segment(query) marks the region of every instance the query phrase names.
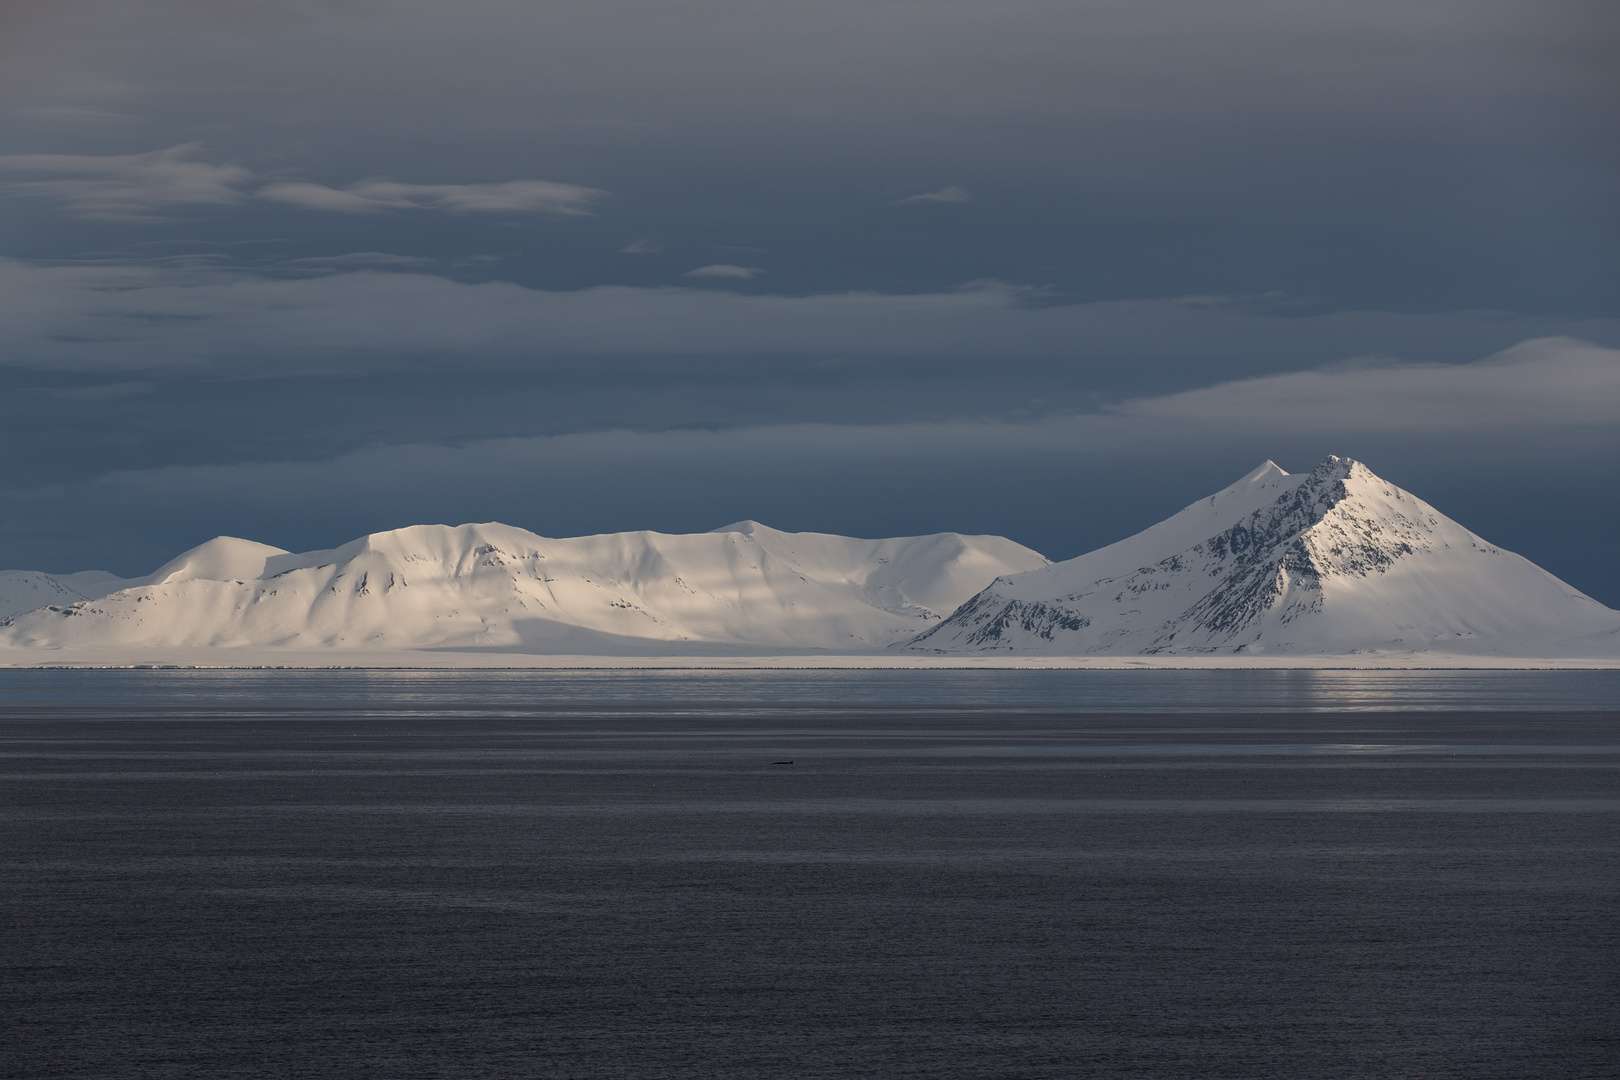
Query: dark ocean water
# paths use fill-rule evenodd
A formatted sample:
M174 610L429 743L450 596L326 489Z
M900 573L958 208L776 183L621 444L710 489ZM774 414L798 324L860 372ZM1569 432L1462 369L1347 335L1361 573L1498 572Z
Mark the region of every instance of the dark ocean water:
M1620 673L1090 672L8 672L0 675L0 1074L9 1077L753 1077L1542 1078L1620 1076Z

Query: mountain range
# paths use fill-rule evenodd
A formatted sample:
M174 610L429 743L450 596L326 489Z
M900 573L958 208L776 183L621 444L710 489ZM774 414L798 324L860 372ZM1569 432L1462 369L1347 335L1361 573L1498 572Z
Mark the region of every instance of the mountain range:
M639 531L555 540L502 524L416 526L364 536L338 548L299 554L237 538L217 537L136 580L95 571L64 575L19 570L0 573L0 651L44 660L47 652L89 650L106 657L135 650L316 650L346 654L382 650L600 656L732 653L951 656L1329 657L1362 654L1620 658L1620 615L1521 557L1490 544L1353 460L1330 456L1309 473L1291 475L1269 461L1229 487L1130 538L1059 564L1004 537L948 534L874 540L773 530L750 520L688 536Z
M296 554L247 540L219 537L183 554L144 578L122 581L104 573L55 577L34 572L0 574L1 643L31 648L282 647L346 649L484 649L575 654L684 651L695 645L746 646L770 650L871 651L906 641L949 614L994 578L1047 565L1040 554L1000 537L945 534L877 540L778 531L748 520L706 533L681 535L639 531L555 540L503 524L423 525L368 535L336 549Z

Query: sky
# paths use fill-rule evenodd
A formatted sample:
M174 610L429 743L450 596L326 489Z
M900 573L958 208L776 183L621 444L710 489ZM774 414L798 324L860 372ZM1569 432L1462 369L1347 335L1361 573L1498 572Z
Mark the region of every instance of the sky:
M0 25L0 567L138 574L219 533L306 551L407 524L499 520L555 537L642 528L686 533L752 517L778 528L879 536L950 530L1007 535L1059 560L1123 538L1270 460L1299 472L1331 452L1350 457L1613 607L1620 593L1620 10L1603 0L1107 0L788 0L767 4L711 0L8 0Z

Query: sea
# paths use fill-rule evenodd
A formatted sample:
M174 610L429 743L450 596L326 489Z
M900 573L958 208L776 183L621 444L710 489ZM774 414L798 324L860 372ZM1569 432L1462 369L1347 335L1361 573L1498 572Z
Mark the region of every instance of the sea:
M1620 671L0 671L0 1075L9 1078L1144 1078L1504 1078L1620 1077Z

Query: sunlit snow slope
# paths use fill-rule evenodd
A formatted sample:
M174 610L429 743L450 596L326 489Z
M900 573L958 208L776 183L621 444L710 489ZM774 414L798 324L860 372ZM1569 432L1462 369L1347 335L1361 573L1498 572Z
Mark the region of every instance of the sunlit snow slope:
M910 649L945 652L1006 652L1035 655L1345 653L1371 649L1527 656L1620 656L1620 616L1519 556L1495 547L1353 460L1330 456L1308 475L1289 475L1269 461L1230 487L1133 537L1068 561L1002 578L911 643Z
M299 554L224 536L186 553L145 578L124 582L106 575L59 576L14 571L0 576L0 596L13 610L0 624L0 643L26 647L61 648L266 646L412 649L458 648L560 653L648 652L668 645L705 643L796 650L868 651L905 640L951 611L997 576L1047 565L1044 557L1005 538L951 534L875 540L773 530L750 521L707 533L684 535L637 532L553 540L506 525L419 526L370 535L333 550Z

